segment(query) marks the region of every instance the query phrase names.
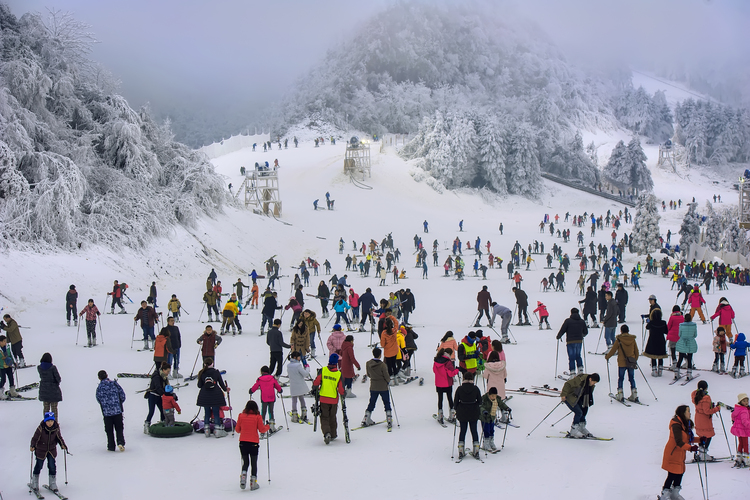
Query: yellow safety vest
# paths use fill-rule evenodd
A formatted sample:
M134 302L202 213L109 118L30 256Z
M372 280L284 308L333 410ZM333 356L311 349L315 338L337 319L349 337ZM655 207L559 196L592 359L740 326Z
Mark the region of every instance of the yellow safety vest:
M476 369L477 365L477 358L473 357L476 353L477 349L476 347L476 343L469 345L464 342L461 343L464 347L466 357L464 361L467 370Z
M335 399L338 397L338 385L341 378L341 371L332 372L328 367L323 367L321 374L321 386L319 394L320 397L325 397Z

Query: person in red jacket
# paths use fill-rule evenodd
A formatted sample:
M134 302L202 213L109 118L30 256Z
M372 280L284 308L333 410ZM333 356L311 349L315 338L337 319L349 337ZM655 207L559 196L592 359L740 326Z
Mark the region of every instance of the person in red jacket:
M433 370L435 377L435 384L438 397L438 410L437 419L439 423L444 424L443 403L443 393L447 396L450 412L447 420L452 423L455 422L455 412L452 394L452 388L454 377L459 373L459 369L455 367L452 359L453 351L451 348L440 348L434 359Z
M250 490L257 490L259 487L257 480L257 465L259 446L259 433L266 433L270 429L270 425L265 425L259 412L257 403L249 399L243 411L238 417L235 429L239 434L239 447L242 459L242 470L240 480L240 488L245 489L246 484L248 467L251 466L251 477Z
M181 414L181 408L177 402L178 398L174 393L173 387L169 384L165 386L164 393L162 396L162 406L165 419L164 425L167 427L173 427L175 423L175 418L174 413L176 409L178 414Z
M539 330L542 330L542 324L546 322L546 327L548 330L551 329L548 319L549 314L546 306L541 302L537 300L537 308L533 310L534 313L538 313L539 317Z
M345 394L347 398L357 398L352 392L352 384L355 377L354 366L359 371L361 368L355 356L353 343L354 339L353 335L347 335L341 346L341 372L344 380L343 384L345 389Z

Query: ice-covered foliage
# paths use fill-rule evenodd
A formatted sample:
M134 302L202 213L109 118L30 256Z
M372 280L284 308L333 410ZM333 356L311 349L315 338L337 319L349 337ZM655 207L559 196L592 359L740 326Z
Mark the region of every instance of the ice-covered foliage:
M634 220L634 226L631 236L633 251L637 254L641 255L656 251L661 247L659 225L660 217L658 213L657 198L652 194L645 194L638 197L636 208L636 214Z
M672 114L663 91L657 91L652 98L641 86L637 90L627 86L615 101L615 115L624 126L635 133L644 135L657 142L663 142L672 137L674 131Z
M728 162L745 162L750 161L750 111L744 108L735 109L729 106L718 104L708 101L698 101L689 99L675 106L676 137L678 142L686 147L689 162L700 164L724 164Z
M53 11L46 16L28 14L16 19L4 4L0 4L0 85L0 245L39 249L47 247L74 248L93 243L140 247L175 223L192 224L200 214L216 213L230 198L206 157L173 140L168 124L156 124L147 109L133 110L123 97L113 92L113 79L87 58L93 38L85 26L69 15Z
M608 162L604 168L604 175L614 184L623 189L633 188L639 191L650 191L653 187L653 182L650 171L645 163L647 158L637 137L633 137L626 147L622 140L617 143L612 153Z
M679 244L683 252L687 252L691 244L698 243L700 238L700 226L697 211L697 203L688 203L688 210L685 215L679 232L680 236Z

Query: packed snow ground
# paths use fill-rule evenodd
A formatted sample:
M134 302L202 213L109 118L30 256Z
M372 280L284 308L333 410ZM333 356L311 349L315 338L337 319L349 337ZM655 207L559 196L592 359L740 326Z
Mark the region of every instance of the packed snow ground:
M437 411L431 366L435 347L447 329L462 338L476 314L476 294L485 283L497 302L514 307L506 270L489 270L487 282L469 275L464 282L442 277L443 267L430 267L427 281L414 266L412 237L419 233L429 251L434 238L439 240L441 265L452 239L491 241L493 253L507 259L514 242L544 241L546 250L562 240L537 233L543 214L619 211L618 204L546 181L544 199L537 202L515 197L496 199L469 191L438 193L412 179L405 164L391 148L382 154L373 146L372 191L355 187L343 172L344 142L315 149L308 141L293 149L265 153L242 150L214 160L217 170L237 187L241 182L239 167L279 158L284 224L245 210L228 209L223 217L202 220L195 229L177 228L141 254L127 250L99 248L72 254L43 255L13 252L3 255L2 305L22 324L26 359L37 364L43 352L50 352L61 374L64 399L59 408L62 431L73 455L68 458L68 485L64 485L62 456L58 462L59 485L70 499L201 498L236 495L323 498L341 494L366 499L392 495L411 498L450 498L494 492L508 498L654 498L667 474L660 467L670 419L678 405L687 404L695 384L669 386L670 376L651 378L646 357L639 362L659 400L655 401L639 373L636 378L643 406L625 407L608 399L606 365L602 356L586 355L587 371L602 374L587 427L598 436L615 437L613 442L546 439L570 428L571 416L550 427L567 413L560 407L528 438L527 434L559 402L558 398L515 394L510 403L518 429L509 429L504 451L479 462L469 459L457 465L451 461L453 429L439 427L430 416ZM285 276L277 288L282 303L289 295L293 267L306 257L330 261L340 277L353 244L378 240L392 231L409 278L398 285L413 290L417 307L411 318L419 335L416 365L425 383L392 388L399 426L390 433L382 426L351 432L352 444L345 444L339 412L339 438L327 447L310 426L293 424L288 432L280 402L276 406L277 424L286 428L270 440L270 485L266 444L261 445L258 479L262 489L254 493L239 490L240 459L236 437L206 440L200 434L177 439L156 439L141 433L148 403L134 391L148 387L146 379L119 379L129 396L125 404L126 452L108 453L99 407L94 397L97 371L104 368L113 377L119 372L148 372L153 355L131 349L135 305L126 305L130 315L103 315L104 344L89 351L76 344L76 329L64 323L64 297L70 283L78 285L80 309L91 296L102 310L114 278L131 284L129 296L137 302L146 296L151 280L157 283L161 308L175 292L186 310L180 325L183 341L181 373L190 374L204 323L199 322L206 276L214 266L226 290L253 269L262 272L264 260L276 254ZM519 344L507 347L509 389L547 384L562 388L554 373L557 348L560 374L567 366L565 345L554 342L557 329L580 298L574 290L575 260L564 293L540 293L540 280L549 273L539 255L533 271L521 270L532 307L538 299L548 305L553 331L538 331L536 326L511 328ZM0 488L5 499L28 498L29 441L43 414L40 401L0 403L0 420L5 427ZM243 336L226 338L217 351L217 368L226 369L235 414L242 409L261 366L269 362L265 338L258 337L260 311L248 310L241 317ZM657 196L666 200L695 197L701 205L715 192L728 202L736 199L729 186L676 178L653 169ZM648 310L647 295L654 293L665 311L673 305L675 295L666 279L645 274L641 293L629 290L628 323L640 341L640 314ZM723 463L708 465L712 498L732 498L747 488L748 474ZM738 393L750 391L747 381L700 371L714 400L734 404ZM347 400L350 427L359 426L367 403L368 384L355 383L356 399ZM710 325L699 325L698 367L709 368L712 362ZM178 420L189 421L196 412L197 389L194 382L178 391L183 412ZM363 278L350 271L348 280L359 294L370 286L379 300L396 286L379 287L377 277ZM748 318L742 309L750 291L731 284L726 295L738 313L737 324L744 330ZM701 498L697 469L689 465L683 484L686 499ZM676 233L685 209L662 212L661 230ZM356 355L362 367L370 357L369 333L356 333ZM717 457L729 455L719 419L710 452ZM327 190L336 201L334 211L312 210L313 199L324 200ZM39 381L35 368L20 369L18 386ZM591 331L584 349L594 351L600 331ZM609 230L599 231L594 241L610 244ZM716 307L719 294L707 296L709 312ZM383 420L383 408L379 402L372 418ZM563 248L573 258L577 246L568 242ZM320 278L312 277L309 292L314 294ZM338 253L339 236L346 242L344 255ZM635 262L635 256L625 255L627 271ZM424 219L430 223L429 235L421 232ZM319 312L319 303L311 299L306 305ZM464 219L464 233L458 233L459 220ZM721 411L728 429L730 414ZM656 156L647 149L652 168ZM474 259L465 251L468 268ZM141 330L135 329L137 348Z

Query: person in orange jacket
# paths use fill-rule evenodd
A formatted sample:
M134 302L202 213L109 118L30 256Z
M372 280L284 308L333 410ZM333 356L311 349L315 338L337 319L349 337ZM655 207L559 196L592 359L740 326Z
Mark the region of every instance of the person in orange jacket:
M694 437L690 409L686 404L677 407L676 411L669 424L669 438L664 450L662 468L668 472L659 500L666 500L682 498L679 494L681 489L681 482L686 469L685 460L687 451L697 452L700 448L692 442Z
M240 479L240 488L245 489L246 485L248 468L251 467L251 477L250 490L256 490L260 487L257 482L257 466L259 447L259 433L266 433L270 429L270 425L265 425L259 411L257 403L251 399L247 403L244 409L237 419L235 429L239 434L239 447L242 459L242 467Z

